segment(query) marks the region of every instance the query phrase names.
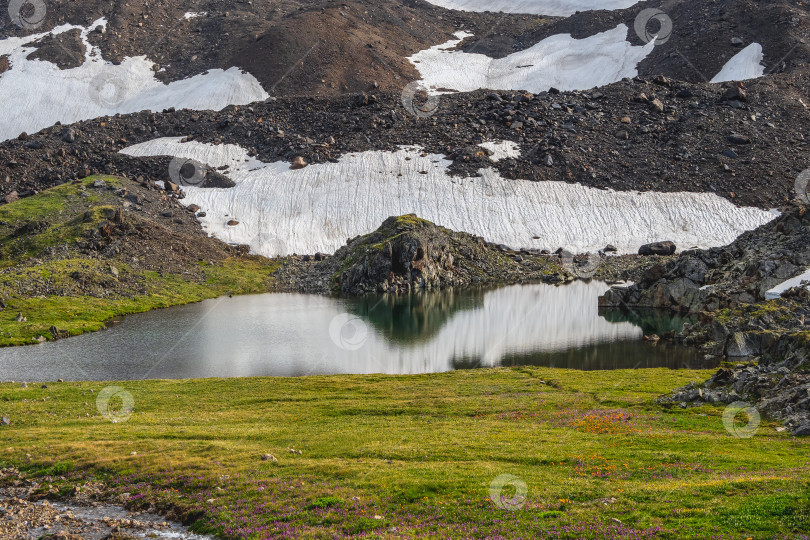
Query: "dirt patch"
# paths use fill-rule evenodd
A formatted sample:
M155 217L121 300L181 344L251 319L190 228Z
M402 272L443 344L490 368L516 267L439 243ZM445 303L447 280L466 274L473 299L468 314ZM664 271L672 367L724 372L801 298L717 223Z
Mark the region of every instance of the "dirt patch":
M86 48L81 39L81 32L77 29L55 35L47 35L40 40L27 45L36 47L38 48L26 57L31 60L38 60L50 62L56 65L62 70L79 67L83 64Z

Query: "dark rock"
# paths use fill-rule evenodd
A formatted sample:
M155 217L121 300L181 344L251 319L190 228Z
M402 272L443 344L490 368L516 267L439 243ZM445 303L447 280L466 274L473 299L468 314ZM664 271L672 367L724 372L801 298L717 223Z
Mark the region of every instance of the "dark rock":
M643 256L660 255L670 255L674 254L677 248L673 242L669 241L662 242L658 242L644 245L639 248L638 254Z
M726 137L728 141L732 143L732 144L743 145L751 144L751 139L746 136L734 133L732 133Z

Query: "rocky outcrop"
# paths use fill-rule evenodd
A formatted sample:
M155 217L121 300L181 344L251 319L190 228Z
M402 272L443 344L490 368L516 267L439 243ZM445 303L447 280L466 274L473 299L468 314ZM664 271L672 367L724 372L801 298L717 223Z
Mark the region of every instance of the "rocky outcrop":
M405 293L422 290L434 290L453 287L464 287L476 284L539 280L554 282L570 279L568 274L559 264L557 257L513 252L504 247L489 244L479 237L439 227L414 215L388 218L376 232L352 239L332 257L322 264L323 268L334 269L331 279L333 291L353 295L369 293Z
M756 408L759 413L782 421L793 434L799 436L810 436L810 347L810 333L805 332L795 334L771 341L769 347L757 340L757 336L749 334L736 334L740 347L762 347L769 352L754 363L745 363L732 368L721 369L704 384L691 384L659 399L660 404L686 407L691 404L744 402ZM747 341L754 337L753 344Z
M796 205L784 209L782 214L772 222L743 235L729 246L704 250L690 250L668 263L654 266L647 271L639 282L632 286L608 291L600 300L600 305L606 307L619 307L624 306L671 309L694 313L733 308L742 304L750 304L766 300L766 292L777 285L804 272L810 265L810 214L801 206Z

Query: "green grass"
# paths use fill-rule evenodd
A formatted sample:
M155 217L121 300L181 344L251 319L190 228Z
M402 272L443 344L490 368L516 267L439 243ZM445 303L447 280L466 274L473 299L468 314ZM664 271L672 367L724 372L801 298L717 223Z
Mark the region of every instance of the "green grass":
M753 439L736 439L722 427L722 407L663 410L653 402L657 396L689 382L706 380L710 372L651 370L584 372L539 368L515 368L414 376L351 376L180 381L136 381L119 383L135 400L134 414L115 424L102 417L95 399L108 383L49 383L47 388L0 385L0 412L12 420L11 426L0 426L0 465L15 465L42 476L61 494L77 483L99 478L136 508L155 506L194 523L194 529L228 538L332 538L365 534L367 538L713 538L797 538L810 527L809 440L792 438L765 419ZM489 501L491 483L503 473L518 477L528 488L524 505L512 512ZM508 485L501 494L508 500L518 492ZM269 452L279 461L260 459Z
M0 207L0 297L7 306L0 313L0 347L31 344L41 339L54 339L51 328L56 328L62 337L100 330L111 320L124 315L195 302L228 294L262 293L271 290L274 283L272 275L282 263L258 257L239 257L213 263L190 262L183 275L166 274L134 269L124 261L113 259L102 260L89 257L76 249L76 242L105 221L104 211L116 208L121 202L110 190L87 189L100 178L110 186L122 186L125 180L106 176L94 176L84 180L55 187L33 196ZM57 258L42 256L48 248L61 248L65 254ZM16 321L21 313L28 321Z

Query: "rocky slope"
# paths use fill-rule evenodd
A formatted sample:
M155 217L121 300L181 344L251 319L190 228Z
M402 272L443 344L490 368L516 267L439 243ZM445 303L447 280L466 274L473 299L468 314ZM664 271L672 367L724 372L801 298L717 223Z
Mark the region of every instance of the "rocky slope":
M662 79L625 81L590 92L528 94L482 92L442 97L438 111L427 121L411 115L402 105L399 94L354 95L334 99L284 98L244 107L230 107L220 112L173 111L104 117L68 126L56 126L0 144L0 196L16 191L20 196L96 172L162 180L168 178L168 160L137 160L117 154L128 145L162 136L188 136L203 142L240 144L264 162L291 161L301 155L309 164L330 161L348 153L369 150L392 150L401 145L422 145L425 150L449 156L458 174L474 175L481 167L492 167L508 178L536 181L562 181L618 190L713 192L736 203L767 208L778 207L794 197L795 180L806 164L803 159L807 144L797 126L810 120L810 113L782 93L778 85L789 83L786 75L753 87L741 101L738 93L716 85L695 85ZM522 156L493 162L476 144L493 140L510 140L520 145Z
M629 287L614 288L600 299L600 305L633 309L657 307L698 314L698 324L684 324L680 341L702 348L705 354L737 362L722 369L707 382L677 390L661 400L663 404L716 403L732 403L742 401L752 404L761 412L782 420L795 435L810 435L810 372L808 360L810 333L805 325L810 312L810 291L803 287L791 288L778 299L767 300L766 291L804 272L810 263L810 216L804 206L798 205L789 208L774 222L742 236L730 246L706 251L688 251L673 261L650 268L639 282Z
M802 205L788 208L774 221L756 230L744 234L729 246L707 250L693 250L682 253L680 257L666 264L650 268L638 283L626 288L610 290L600 301L602 306L622 306L671 309L694 313L733 308L745 304L752 304L766 300L766 292L783 282L804 272L810 265L810 217Z

